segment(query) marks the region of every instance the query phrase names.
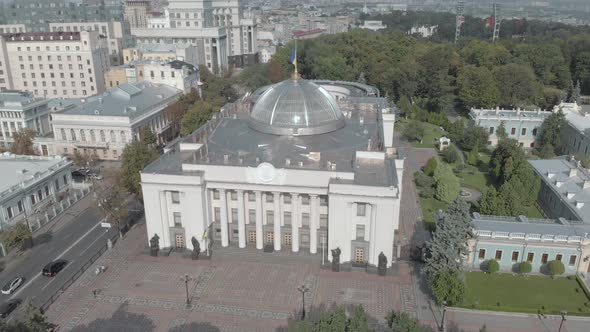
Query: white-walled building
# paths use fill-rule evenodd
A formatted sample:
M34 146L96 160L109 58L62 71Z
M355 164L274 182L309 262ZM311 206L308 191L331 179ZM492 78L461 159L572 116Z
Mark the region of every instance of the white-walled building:
M291 79L256 91L247 101L227 105L209 122L182 141L158 160L146 167L141 175L147 227L146 242L157 233L161 247L192 248L191 239L195 237L205 249L210 239L224 246L251 247L262 250L266 245L278 250L324 254L331 261L330 249L341 248L341 263L363 266L377 265L379 253L383 252L390 263L396 260L397 253L394 249L394 232L398 229L404 160L398 159L392 146L395 115L385 98L373 97L375 88L355 83Z
M56 194L69 188L71 181L70 167L72 162L59 156L52 157L24 156L15 155L3 152L0 156L0 230L24 220L27 214L31 214L37 210L42 210L51 200L55 200Z
M426 38L430 37L437 32L438 28L438 25L428 26L423 25L421 26L412 27L408 33L409 35L413 35L416 34Z
M385 29L388 27L381 22L383 21L371 20L365 20L363 24L363 25L360 26L360 28L367 29L372 31L376 31Z
M132 34L136 36L138 42L143 43L184 44L189 43L197 47L200 53L199 58L204 59L204 64L212 71L224 70L230 67L243 67L256 63L256 20L245 12L243 4L240 0L221 0L217 1L197 0L170 0L168 8L170 23L170 28L138 28L132 29Z
M77 98L94 95L105 91L104 78L104 72L109 68L108 51L105 38L95 31L89 32L83 31L81 32L61 32L21 33L0 35L0 58L4 59L0 70L4 71L4 76L9 75L11 84L9 89L33 92L36 97L53 98ZM0 79L3 79L2 73Z
M262 46L264 47L259 47L259 61L262 63L268 63L272 57L276 52L276 46Z
M205 64L204 59L201 55L196 46L188 44L149 44L141 43L132 48L123 49L123 58L125 64L135 61L142 60L168 61L177 60L186 62L195 66Z
M125 146L134 139L138 139L140 129L147 126L157 135L159 143L168 140L167 131L170 127L169 119L163 110L177 99L183 92L168 85L144 82L134 84L123 84L104 93L87 99L78 104L72 104L59 111L52 114L52 124L55 137L55 149L58 154L71 154L77 151L84 154L96 154L100 159L114 160L119 159Z
M110 64L115 66L122 64L122 51L126 43L125 39L131 36L124 36L124 28L122 23L117 21L110 21L106 22L69 22L49 23L49 27L52 32L56 32L60 31L64 32L97 31L102 36L106 37L106 42L108 49L108 55L110 62Z
M185 93L189 93L193 89L199 89L200 76L198 68L186 62L176 60L170 61L163 61L142 60L134 61L122 66L112 67L105 75L105 81L108 87L111 88L126 83L134 83L146 81L157 84L165 84L181 90Z

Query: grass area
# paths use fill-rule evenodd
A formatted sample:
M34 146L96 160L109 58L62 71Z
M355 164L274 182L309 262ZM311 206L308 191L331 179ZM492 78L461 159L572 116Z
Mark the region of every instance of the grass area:
M529 218L546 218L543 212L535 205L529 207L527 207L525 213L525 215Z
M546 276L522 276L502 273L488 274L481 272L465 272L467 291L462 307L486 310L535 313L539 310L546 314L557 314L564 309L570 315L590 315L590 300L585 294L575 279L560 277L553 279Z
M487 174L476 173L472 174L468 171L464 171L456 175L459 177L461 186L477 190L483 193L487 186L493 184L493 178Z
M423 218L425 222L428 229L434 229L434 221L433 216L439 209L446 210L448 204L438 200L435 198L424 198L420 197L420 204L422 211Z
M412 141L410 142L413 147L422 148L431 148L435 147L435 144L442 135L443 137L443 131L437 126L433 125L429 123L421 122L425 129L425 133L421 144L419 141ZM395 129L402 133L404 130L407 123L400 123L398 122Z

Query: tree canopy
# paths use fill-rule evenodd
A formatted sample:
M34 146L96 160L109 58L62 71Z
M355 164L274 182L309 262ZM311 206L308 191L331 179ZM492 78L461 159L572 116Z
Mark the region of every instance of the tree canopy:
M13 138L14 142L12 144L10 148L10 152L14 154L21 155L36 155L37 153L34 148L33 143L36 133L34 130L26 128L28 129L19 130L13 134Z
M119 172L120 184L130 193L134 194L137 198L142 199L142 193L140 181L140 173L147 165L158 157L158 153L155 149L150 148L140 141L133 141L126 146L122 154L122 164Z

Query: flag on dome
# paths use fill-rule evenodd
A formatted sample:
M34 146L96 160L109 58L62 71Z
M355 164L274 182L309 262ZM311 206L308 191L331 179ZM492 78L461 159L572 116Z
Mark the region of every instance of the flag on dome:
M291 63L296 66L297 64L297 46L295 46L292 51L291 54L290 59L290 63Z

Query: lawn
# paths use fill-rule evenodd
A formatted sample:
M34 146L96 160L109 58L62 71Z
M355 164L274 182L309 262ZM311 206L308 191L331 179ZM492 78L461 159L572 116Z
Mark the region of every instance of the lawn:
M420 197L420 204L422 211L423 219L425 222L428 229L434 229L434 221L433 216L439 209L446 210L447 204L434 198L424 198Z
M425 129L425 133L423 138L422 143L418 141L412 141L410 142L413 147L420 148L431 148L435 147L435 144L442 135L443 137L443 131L437 126L433 125L429 123L421 122ZM397 127L396 126L395 130L399 130L402 134L404 130L407 123L396 123Z
M565 309L570 315L590 315L590 300L584 293L575 279L560 277L553 279L547 276L522 276L502 273L488 274L481 272L466 272L466 295L462 307L486 310L518 312L538 313L539 309L546 314L558 314Z

